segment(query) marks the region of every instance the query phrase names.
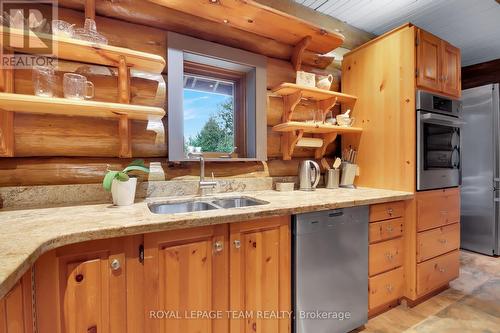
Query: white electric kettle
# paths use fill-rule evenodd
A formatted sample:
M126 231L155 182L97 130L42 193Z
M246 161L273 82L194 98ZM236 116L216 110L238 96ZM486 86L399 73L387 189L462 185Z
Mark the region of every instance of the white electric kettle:
M305 160L300 163L299 168L299 175L300 185L299 189L305 191L314 191L319 182L320 178L320 169L319 165L315 161L309 160Z

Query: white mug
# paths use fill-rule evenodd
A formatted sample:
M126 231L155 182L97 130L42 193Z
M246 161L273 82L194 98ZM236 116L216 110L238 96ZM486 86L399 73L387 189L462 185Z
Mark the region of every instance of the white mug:
M94 86L92 82L88 81L85 76L73 73L65 73L63 79L63 85L64 97L70 99L80 99L78 100L86 99L90 99L94 97Z

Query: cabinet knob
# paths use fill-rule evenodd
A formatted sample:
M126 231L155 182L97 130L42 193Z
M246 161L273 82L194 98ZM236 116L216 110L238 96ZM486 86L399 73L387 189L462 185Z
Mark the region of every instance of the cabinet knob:
M392 292L394 288L391 284L387 284L389 285L386 285L386 288L388 293L392 293Z
M111 269L115 271L119 270L121 267L120 261L117 259L113 259L110 264Z
M443 245L447 243L447 239L438 239L439 243L443 244Z
M236 249L239 249L241 247L241 243L240 240L234 240L234 242L233 242Z
M393 227L390 225L388 225L386 229L388 233L392 233L393 231Z
M393 208L388 208L387 211L388 215L391 216L393 215Z
M386 257L388 261L392 261L394 257L394 254L393 254L389 252L387 254L386 252Z
M222 252L224 247L223 244L224 243L220 241L216 241L214 244L214 251L217 252Z

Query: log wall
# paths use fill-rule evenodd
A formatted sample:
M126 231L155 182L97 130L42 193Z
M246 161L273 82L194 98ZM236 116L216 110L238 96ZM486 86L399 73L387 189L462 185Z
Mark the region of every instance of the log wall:
M14 119L15 137L15 158L0 158L0 186L88 183L100 182L108 164L116 168L126 165L130 160L117 158L119 149L118 122L110 119L39 115L16 114ZM118 5L136 9L135 23L124 21L123 12L117 11L112 2L97 1L97 29L107 36L111 45L121 46L152 53L166 57L168 29L193 35L188 28L194 21L187 22L184 14L178 16L161 6L163 21L147 16L150 7L142 6L135 8L136 0L121 1ZM296 175L298 163L301 159L314 157L314 150L297 149L292 161L281 161L280 136L270 128L280 122L283 105L281 98L269 94L267 106L268 136L268 162L227 162L207 163L207 172L213 172L217 176L255 177ZM173 179L199 175L198 163L168 163L167 134L167 116L160 122L132 121L132 153L135 158L143 158L150 162L161 163L167 179ZM237 33L247 35L248 44L242 47L275 57L268 57L268 89L282 82L295 82L295 73L290 63L282 58L284 45L277 43L262 44L257 36L231 28L224 37L207 34L198 37L236 47L230 37ZM62 75L66 72L77 72L86 76L95 84L95 100L113 102L118 100L117 89L117 69L67 61L59 61L56 94L62 96ZM131 85L132 93L131 104L166 107L166 81L168 74L166 70L162 75L154 75L146 72L132 71ZM60 0L59 18L81 26L84 20L82 0ZM32 94L33 90L31 70L15 70L15 93ZM332 72L335 76L335 87L337 90L341 72L331 67L323 69L325 64L314 60L315 55L310 55L304 69L324 76ZM313 106L305 104L298 107L297 119L304 119L299 115L308 115ZM335 142L327 149L330 156L336 147ZM118 18L103 17L103 12ZM220 23L220 29L227 29Z

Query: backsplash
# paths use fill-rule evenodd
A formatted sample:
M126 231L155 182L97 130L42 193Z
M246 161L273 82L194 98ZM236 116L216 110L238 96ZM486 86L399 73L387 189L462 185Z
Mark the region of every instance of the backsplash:
M0 187L0 208L9 209L59 206L94 203L111 203L111 194L103 189L101 184L77 184L73 185L26 186L12 187ZM195 195L199 194L198 184L198 180L178 180L174 181L162 181L142 182L138 184L136 195L136 199L140 199L154 197L163 197L176 196ZM267 190L273 188L273 177L261 177L259 178L223 178L217 179L217 188L212 192L207 192L204 194Z

